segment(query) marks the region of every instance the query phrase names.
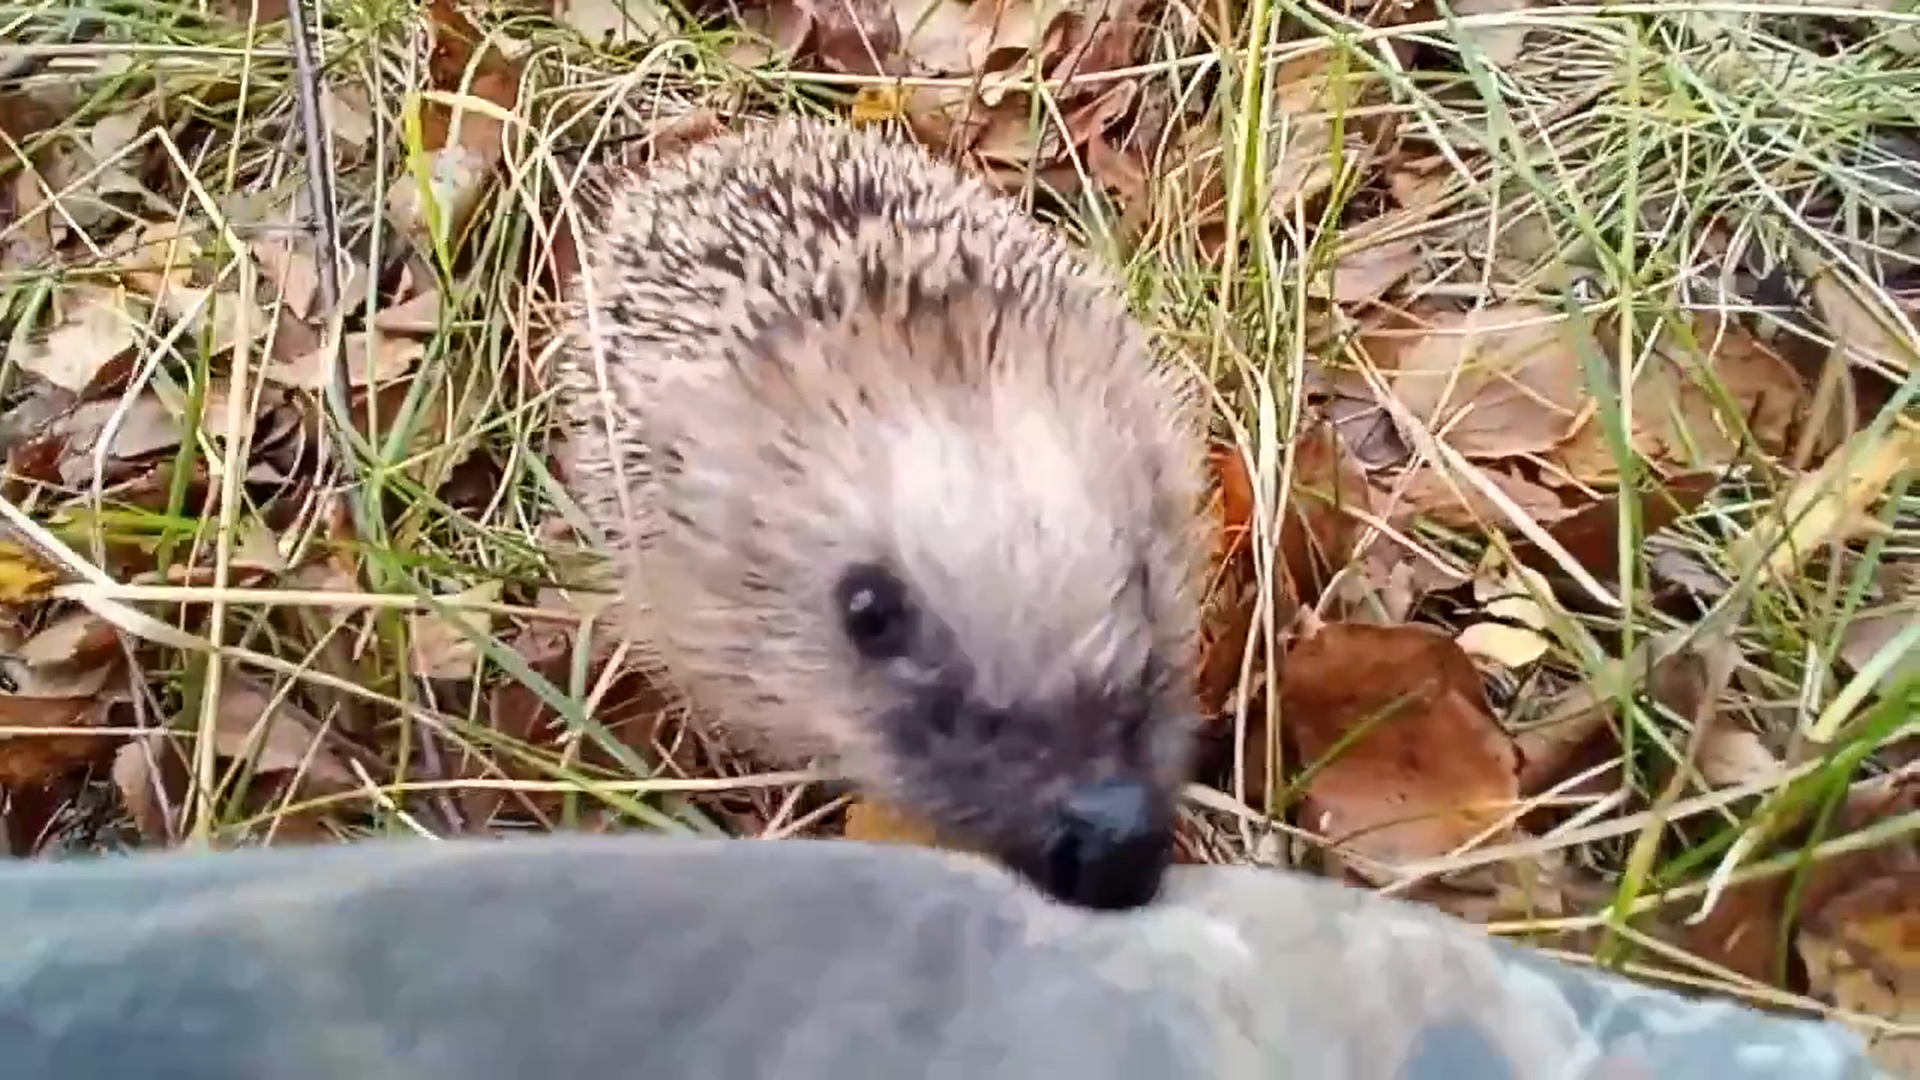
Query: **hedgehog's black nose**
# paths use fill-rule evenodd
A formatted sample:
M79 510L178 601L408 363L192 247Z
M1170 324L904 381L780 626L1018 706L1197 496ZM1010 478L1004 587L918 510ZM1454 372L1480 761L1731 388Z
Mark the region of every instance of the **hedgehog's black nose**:
M1075 788L1060 805L1032 877L1041 889L1065 903L1096 909L1114 910L1144 906L1156 896L1171 854L1171 815L1164 810L1159 794L1142 782L1112 779Z

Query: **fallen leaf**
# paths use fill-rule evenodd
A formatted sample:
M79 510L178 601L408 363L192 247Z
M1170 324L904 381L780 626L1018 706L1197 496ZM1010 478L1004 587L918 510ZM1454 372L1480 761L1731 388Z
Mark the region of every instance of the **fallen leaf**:
M411 170L389 189L385 204L389 221L422 250L432 251L440 244L451 244L462 232L480 202L495 161L479 151L456 145L430 151L421 167L427 193L423 196L419 180Z
M1329 270L1327 283L1323 286L1317 279L1309 284L1310 292L1345 306L1359 306L1376 300L1423 264L1423 255L1416 239L1406 238L1355 247L1345 245Z
M1388 520L1401 524L1417 515L1443 527L1470 533L1504 530L1508 525L1506 514L1474 484L1452 480L1442 466L1428 460L1397 481L1400 503ZM1482 468L1481 474L1533 520L1543 525L1552 525L1574 513L1554 491L1496 467Z
M164 845L172 840L172 832L165 793L164 777L156 775L166 763L158 758L167 751L167 740L157 735L133 738L121 746L115 754L111 768L111 776L126 808L143 838L150 842ZM180 784L184 786L184 768Z
M382 386L410 372L424 355L425 347L420 342L374 331L365 331L348 335L342 347L350 386ZM325 350L314 350L292 363L269 362L262 371L266 378L290 387L323 392L332 377L330 358Z
M1890 583L1885 603L1857 611L1843 630L1838 651L1840 660L1855 674L1864 670L1899 637L1920 620L1920 568L1909 563L1883 568L1891 572L1880 575ZM1883 692L1889 691L1899 682L1920 670L1920 648L1909 642L1902 657L1891 664L1876 683Z
M1816 551L1859 534L1867 511L1900 472L1920 467L1920 427L1899 424L1879 434L1868 428L1857 433L1815 471L1801 476L1769 512L1758 518L1750 531L1734 539L1730 547L1730 563L1742 573L1761 563L1777 581L1790 577Z
M612 641L601 634L589 658L584 685L593 689L607 683L597 699L585 703L594 721L645 762L668 773L698 776L701 763L695 743L677 723L672 701L657 690L642 671L628 667L608 680L606 666L615 660ZM489 725L499 736L535 747L575 752L580 765L592 768L625 768L596 738L581 739L553 708L522 682L509 679L492 687L487 703ZM534 671L563 689L571 682L576 644L571 629L549 625L521 628L506 639ZM505 792L491 788L461 791L460 804L473 823L484 828L508 802L527 807L547 824L561 815L566 800L560 792ZM471 778L494 776L540 780L551 778L547 770L511 751L487 753L470 744L455 766L456 775ZM572 607L542 598L541 607Z
M1279 548L1287 596L1302 604L1313 604L1340 570L1351 561L1364 525L1363 518L1372 513L1371 492L1359 467L1350 457L1332 423L1313 417L1308 428L1291 441L1293 473L1289 499L1280 532Z
M1457 451L1468 457L1499 458L1546 451L1567 438L1586 404L1582 366L1586 357L1599 355L1593 338L1573 323L1540 306L1512 303L1462 313L1440 312L1426 317L1427 326L1414 331L1372 330L1361 333L1362 346L1389 375L1392 391L1412 414Z
M1552 596L1552 587L1540 574L1523 566L1509 566L1497 560L1485 564L1473 583L1473 594L1488 619L1470 624L1455 639L1463 651L1512 669L1525 667L1540 659L1554 644L1546 633L1550 619L1539 598Z
M1240 681L1239 673L1251 626L1257 579L1251 555L1251 528L1254 510L1252 484L1242 456L1233 446L1215 445L1209 448L1209 463L1214 479L1211 508L1216 527L1216 543L1210 555L1209 587L1203 605L1198 690L1203 715L1216 716L1228 706Z
M896 843L928 847L941 847L934 831L924 823L890 807L862 799L855 801L846 808L842 837L846 840L870 843Z
M560 21L591 41L619 43L652 41L672 32L675 25L664 9L651 0L555 0L554 12Z
M231 20L242 24L254 23L257 18L257 25L265 25L285 20L288 16L287 6L290 0L218 0L212 8Z
M1515 748L1487 709L1480 674L1445 632L1413 623L1394 627L1334 622L1295 642L1286 654L1281 681L1282 720L1310 777L1306 781L1300 821L1347 852L1388 865L1447 854L1490 828L1513 808L1517 793ZM1344 742L1338 756L1327 761L1328 752Z
M373 108L366 87L358 84L323 85L318 98L324 126L334 146L343 151L347 163L357 163L373 140L377 131L373 116Z
M32 551L10 540L0 539L0 603L18 604L43 599L60 578L59 573L49 567Z
M1833 899L1811 917L1795 938L1796 949L1806 966L1810 992L1852 1013L1864 1014L1892 1022L1907 1029L1905 1035L1867 1030L1858 1032L1870 1041L1870 1055L1893 1076L1920 1075L1920 872L1907 872L1864 883Z
M1912 370L1915 345L1896 329L1889 314L1864 300L1852 282L1839 277L1837 269L1817 267L1815 254L1796 251L1795 258L1806 277L1813 299L1835 342L1832 354L1852 364L1882 369L1898 381Z
M1100 0L1098 4L1069 5L1049 27L1049 33L1059 31L1061 52L1049 74L1056 78L1083 77L1124 68L1140 61L1140 40L1151 28L1149 0Z
M279 694L260 682L232 668L223 677L215 718L216 751L221 757L251 761L256 775L303 772L303 785L313 794L351 790L359 786L353 774L325 744L316 744L322 724L294 701L290 694Z
M109 457L120 460L134 460L178 446L183 435L178 411L170 407L156 394L150 391L140 395L122 409L122 402L116 399L81 403L50 424L51 434L65 441L59 475L69 483L78 483L93 474L92 457L100 439L119 414L118 423L107 449Z
M20 169L0 194L0 219L10 223L9 227L0 231L0 273L11 273L39 265L53 256L58 240L54 215L45 212L47 202L37 177L31 169Z
M1668 481L1649 480L1648 485L1601 499L1548 526L1547 532L1580 566L1597 575L1611 575L1617 567L1622 499L1636 499L1641 541L1697 508L1719 481L1716 474L1704 472L1677 476ZM1528 539L1518 538L1512 548L1515 558L1547 574L1557 572L1555 557Z
M1270 133L1267 213L1279 218L1291 217L1295 203L1312 201L1330 189L1343 167L1354 167L1367 148L1346 137L1336 151L1334 118L1347 116L1364 98L1376 78L1371 68L1350 69L1331 51L1318 51L1280 63L1270 76L1278 120Z
M1778 776L1785 770L1782 762L1766 746L1757 733L1733 723L1729 717L1722 715L1714 718L1702 735L1697 754L1696 766L1709 784L1718 787L1736 786Z
M1032 0L1001 0L985 3L960 3L953 0L892 0L892 16L901 38L899 47L917 71L932 74L972 74L1000 70L1028 55L1040 44L1063 5ZM1006 58L995 64L995 54Z
M204 339L209 356L218 356L231 351L244 339L251 343L257 342L273 329L274 321L257 306L245 306L237 290L185 286L169 288L162 296L162 306L173 319L187 325L178 341L184 349L197 349Z
M1731 887L1720 895L1706 917L1695 924L1674 923L1674 916L1651 916L1649 922L1693 955L1772 986L1781 967L1780 946L1791 940L1783 936L1783 924L1811 919L1831 901L1864 884L1896 876L1906 878L1920 871L1920 852L1910 834L1873 847L1839 853L1813 862L1801 881L1792 873L1771 875ZM1904 778L1884 777L1855 785L1823 834L1827 838L1852 835L1874 824L1914 811L1920 799L1920 785L1911 773ZM1796 829L1779 840L1782 850L1795 851L1807 843L1806 829Z
M812 51L828 70L845 74L864 75L899 74L902 33L896 18L892 0L786 0L805 16L812 28Z
M1630 450L1650 461L1688 470L1710 469L1735 461L1748 446L1775 456L1786 452L1808 404L1807 387L1789 362L1734 320L1703 312L1692 315L1684 335L1669 324L1644 356L1632 382ZM1547 455L1562 471L1584 483L1599 486L1617 482L1620 466L1597 413L1588 417L1570 439Z
M492 617L484 611L450 611L444 614L425 609L411 615L409 636L414 670L417 675L431 678L455 680L473 678L482 651L461 627L483 638L490 634ZM440 599L451 604L498 602L503 584L494 579Z
M151 222L141 228L130 251L118 263L124 278L151 300L157 300L173 289L185 289L190 286L194 263L203 255L198 242L183 230L180 222L170 219Z
M30 667L47 667L99 660L119 643L119 632L113 625L86 608L77 608L53 620L14 651L15 658Z
M107 703L92 695L73 697L40 697L0 693L0 786L40 785L93 760L112 749L112 736L85 733L84 728L103 724ZM8 730L19 728L51 728L74 729L69 733L15 733Z
M1511 67L1522 55L1528 29L1532 23L1524 18L1503 22L1491 20L1478 24L1462 25L1453 31L1455 41L1463 51L1472 50L1482 63L1497 68ZM1476 16L1522 12L1533 6L1533 0L1451 0L1450 5L1454 13L1463 19Z
M1510 920L1559 918L1580 908L1587 894L1600 891L1570 866L1560 852L1547 852L1531 857L1508 858L1419 883L1404 894L1406 898L1441 910L1475 925ZM1535 938L1529 944L1540 944Z
M135 316L131 312L125 291L78 283L67 288L62 299L66 301L64 318L45 336L27 340L14 352L19 367L75 394L84 394L104 369L135 348L138 341Z

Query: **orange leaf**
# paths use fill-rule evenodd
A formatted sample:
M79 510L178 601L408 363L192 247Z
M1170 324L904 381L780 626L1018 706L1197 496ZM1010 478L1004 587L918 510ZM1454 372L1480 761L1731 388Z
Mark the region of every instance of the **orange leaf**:
M1442 856L1482 832L1510 810L1517 797L1517 757L1510 739L1490 714L1477 670L1448 634L1430 627L1334 623L1295 643L1287 654L1282 679L1282 719L1302 762L1311 770L1303 803L1303 824L1335 841L1346 852L1388 863ZM1330 761L1328 753L1351 738Z

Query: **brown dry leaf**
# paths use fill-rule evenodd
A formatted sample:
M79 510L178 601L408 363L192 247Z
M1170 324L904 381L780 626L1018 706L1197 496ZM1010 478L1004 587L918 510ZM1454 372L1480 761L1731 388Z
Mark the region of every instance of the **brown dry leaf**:
M1849 282L1844 281L1830 268L1822 270L1814 264L1817 255L1796 249L1796 260L1807 277L1814 301L1835 341L1834 354L1852 364L1879 368L1897 381L1913 370L1913 354L1917 345L1907 339L1892 325L1890 316L1878 312L1880 304L1876 301L1869 305Z
M75 394L84 394L97 378L118 359L134 350L138 341L136 326L140 321L131 308L129 297L124 290L81 284L69 286L62 297L64 316L48 334L24 341L13 353L19 367Z
M1736 786L1777 776L1785 770L1783 764L1765 744L1757 733L1736 725L1730 717L1722 715L1714 718L1702 735L1697 754L1696 766L1708 783L1718 787Z
M1495 823L1510 811L1518 795L1515 748L1486 705L1480 674L1451 638L1441 631L1412 623L1395 627L1335 622L1294 643L1286 655L1281 688L1284 722L1295 746L1295 758L1313 771L1305 790L1301 822L1350 853L1388 864L1443 856L1485 832L1497 839ZM1325 760L1330 749L1352 738L1333 761Z
M1352 70L1333 63L1336 54L1325 50L1281 62L1271 76L1279 122L1270 134L1274 141L1267 160L1273 163L1268 190L1268 212L1279 217L1291 216L1296 200L1306 203L1325 193L1338 177L1344 160L1366 153L1365 147L1349 137L1337 153L1333 144L1335 126L1332 118L1344 115L1363 99L1376 77L1371 68Z
M901 40L900 47L916 73L959 75L995 71L1011 66L1040 46L1064 5L1056 0L1003 0L981 3L960 3L953 0L891 0L892 15Z
M38 265L53 256L58 240L54 215L43 211L48 202L36 176L31 169L20 169L4 189L0 189L0 219L9 222L9 226L0 237L0 273L13 272Z
M10 540L0 538L0 603L15 604L32 602L44 598L60 578L59 573L47 565L31 550Z
M132 738L116 752L111 768L112 779L143 838L152 843L167 844L172 838L163 777L155 774L165 766L162 756L166 751L166 739L157 735Z
M1399 481L1399 504L1388 520L1402 525L1416 515L1450 529L1466 532L1499 531L1508 525L1506 515L1475 485L1450 480L1444 468L1433 462L1423 462ZM1554 491L1496 467L1483 468L1481 474L1533 520L1543 525L1551 525L1574 513Z
M258 24L263 25L285 20L288 16L288 0L217 0L212 8L226 17L241 24L251 23L257 17Z
M290 198L269 202L261 200L262 205L228 209L229 216L255 224L261 231L252 248L261 276L273 286L272 292L281 302L283 311L298 320L325 318L329 313L316 310L321 279L312 232L302 222L310 197L303 187ZM341 306L349 311L362 301L367 290L367 269L360 259L346 259L339 269L337 288ZM389 201L397 198L389 191Z
M443 679L471 679L482 654L479 647L462 629L463 624L472 633L485 637L491 633L491 616L483 611L450 611L443 615L430 610L414 612L410 621L410 637L414 670L420 676ZM495 579L442 598L447 603L497 603L503 584Z
M347 164L358 164L377 132L371 103L365 86L358 84L322 85L319 97L319 107L325 128L333 145Z
M1376 300L1423 264L1423 255L1417 239L1404 238L1358 247L1342 246L1341 253L1330 268L1328 284L1323 285L1317 280L1311 283L1309 291L1344 306L1360 306Z
M382 386L409 373L424 355L425 347L420 342L373 331L364 331L348 335L343 347L350 386ZM321 348L308 353L292 363L269 362L262 371L266 378L290 387L322 392L332 377L328 353Z
M1886 492L1893 479L1904 471L1920 468L1920 428L1907 421L1879 434L1868 428L1857 433L1816 471L1802 475L1778 502L1778 509L1760 518L1750 532L1736 538L1729 548L1731 565L1742 574L1761 562L1776 580L1786 580L1817 550L1860 534L1866 526L1867 510Z
M1655 916L1650 921L1695 956L1771 985L1779 967L1783 922L1816 915L1834 899L1866 883L1896 877L1909 879L1920 870L1920 852L1910 835L1873 847L1840 853L1813 863L1794 894L1795 874L1772 875L1732 887L1720 895L1713 908L1698 924L1669 924L1673 916ZM1910 775L1903 778L1885 777L1855 785L1823 834L1829 838L1844 836L1913 811L1920 802L1920 779ZM1795 850L1806 841L1797 833L1782 839L1784 850ZM1797 909L1788 903L1797 898Z
M422 106L420 120L425 161L412 162L388 191L385 207L389 221L424 251L451 242L463 232L504 152L502 120L476 108L457 109L443 100L429 100ZM449 0L428 0L427 26L431 43L428 64L431 83L436 89L485 102L511 115L518 105L520 73L516 64L490 42L476 55L477 48L489 39Z
M811 37L812 19L808 11L792 0L775 0L770 3L748 7L740 13L739 23L748 34L730 43L726 51L727 59L740 66L750 68L793 61Z
M928 847L943 847L930 826L889 806L862 799L853 802L846 809L842 838L846 840L873 843L896 843Z
M1214 717L1227 708L1239 683L1239 672L1251 627L1257 580L1251 554L1251 528L1254 510L1252 484L1242 456L1233 446L1215 445L1209 449L1209 464L1215 479L1211 507L1217 530L1215 547L1210 556L1209 588L1202 614L1202 647L1199 661L1198 694L1203 714Z
M858 75L902 74L905 65L900 54L903 35L895 13L893 0L778 0L774 6L791 4L811 28L812 51L829 71Z
M1582 365L1588 355L1597 355L1598 344L1581 327L1541 306L1509 302L1464 313L1440 312L1428 316L1420 330L1371 330L1361 333L1362 346L1389 375L1392 391L1409 410L1456 450L1468 457L1499 458L1546 451L1569 436L1586 405Z
M80 663L98 663L107 657L120 640L118 629L86 608L78 608L64 614L50 622L14 651L14 658L31 668L43 668Z
M1760 451L1776 455L1786 451L1809 402L1806 386L1790 363L1734 320L1696 312L1688 329L1692 347L1668 326L1634 375L1631 449L1653 462L1690 469L1713 468L1736 460L1749 435ZM1617 481L1619 466L1597 415L1588 418L1572 438L1547 456L1568 474L1585 484L1608 485ZM1728 410L1708 388L1717 384L1728 400Z
M91 734L78 730L104 723L107 702L93 695L53 697L0 694L0 786L26 786L43 784L110 751L113 737ZM72 728L73 733L9 733L15 728Z
M497 159L465 146L455 145L429 151L423 167L428 195L422 198L420 183L411 171L390 187L386 201L388 220L421 249L430 250L440 243L451 244L460 235L479 204Z
M162 296L162 307L175 321L187 323L178 341L184 349L196 349L205 336L210 356L218 356L234 349L243 338L255 344L274 328L274 320L256 305L249 309L244 305L237 290L187 286L168 288Z
M700 763L695 741L669 721L674 711L670 699L658 692L641 671L629 667L608 679L606 665L614 660L613 641L599 634L588 664L584 686L597 689L605 681L607 689L590 704L593 719L644 761L669 773L698 776ZM573 743L581 765L616 769L622 765L595 738L578 739L559 714L523 683L510 679L494 686L487 701L489 726L501 736L553 751ZM517 630L507 642L535 671L563 689L571 682L575 645L571 628L534 625ZM461 805L473 823L484 827L504 805L526 806L550 820L561 813L565 800L560 792L527 792L511 794L500 790L480 789L461 792ZM500 776L538 780L550 779L549 772L509 751L483 757L469 748L455 768L460 777ZM545 589L538 606L551 609L576 609L579 605L551 597Z
M1590 504L1547 527L1548 534L1587 571L1599 575L1611 575L1616 568L1622 498L1637 498L1641 540L1696 509L1713 489L1718 479L1715 473L1703 472L1677 476L1666 482L1650 481L1648 486L1629 493L1618 493ZM1549 575L1558 571L1554 557L1531 541L1521 537L1512 544L1515 558Z
M1331 583L1337 572L1351 561L1364 524L1355 514L1370 515L1372 492L1359 465L1349 455L1333 424L1323 418L1309 418L1310 426L1292 441L1293 475L1287 512L1282 524L1279 546L1287 596L1301 604L1313 604Z
M181 410L171 406L156 393L148 390L126 406L107 448L110 460L134 461L179 446L183 432ZM49 436L59 443L59 475L66 483L81 484L93 475L92 457L102 436L123 404L117 399L83 402L49 424Z
M377 311L371 320L374 329L390 334L406 334L431 335L439 329L442 298L438 290L431 290L409 298L401 303Z
M1843 663L1856 674L1866 668L1903 633L1920 621L1920 564L1885 564L1879 576L1886 584L1887 597L1884 604L1864 608L1855 614L1843 631L1838 652ZM1909 644L1902 658L1892 663L1877 682L1881 692L1890 691L1896 683L1920 670L1920 648Z
M1871 1041L1871 1057L1894 1076L1920 1076L1920 872L1909 872L1867 882L1830 901L1809 919L1795 938L1796 949L1806 966L1810 992L1848 1011L1892 1021L1908 1029L1904 1036L1866 1031L1859 1032Z
M1426 881L1405 893L1407 899L1433 906L1470 923L1483 924L1499 921L1564 917L1581 907L1594 885L1570 867L1561 852L1547 852L1531 857L1509 858Z
M231 668L224 675L215 720L215 749L222 757L252 761L255 773L263 775L304 771L304 788L311 794L346 791L360 786L353 774L329 747L315 742L322 724L285 693L276 698L274 690Z
M1123 68L1140 61L1139 44L1142 37L1150 28L1149 0L1102 0L1063 11L1049 30L1060 34L1060 56L1048 73L1055 77L1082 77Z
M66 218L89 232L117 219L119 213L109 201L113 196L127 197L117 201L136 202L148 193L126 165L130 157L115 158L140 131L146 112L144 105L136 105L101 119L84 137L56 141L44 159L41 177L47 191L57 198L64 226Z

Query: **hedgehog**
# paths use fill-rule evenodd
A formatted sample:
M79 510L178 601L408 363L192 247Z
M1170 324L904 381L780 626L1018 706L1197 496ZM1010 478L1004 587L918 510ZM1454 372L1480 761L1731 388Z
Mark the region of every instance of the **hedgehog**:
M995 189L908 141L827 120L787 118L716 136L640 173L614 173L593 189L556 359L560 474L612 563L618 626L666 689L701 717L780 760L830 760L857 790L921 820L949 844L989 856L1056 901L1088 909L1127 909L1152 902L1172 856L1175 809L1195 751L1197 708L1192 687L1204 542L1202 398L1188 369L1161 355L1131 313L1118 280Z

